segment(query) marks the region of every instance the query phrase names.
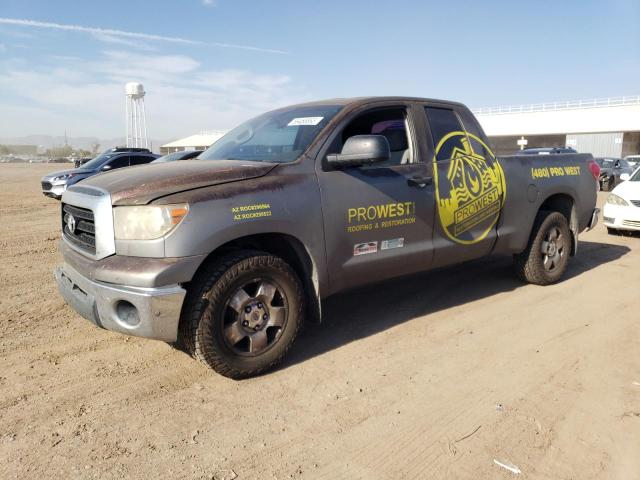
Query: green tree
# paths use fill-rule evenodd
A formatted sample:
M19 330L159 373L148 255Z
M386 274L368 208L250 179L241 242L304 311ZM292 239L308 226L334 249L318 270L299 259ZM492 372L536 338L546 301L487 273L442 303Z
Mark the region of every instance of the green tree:
M88 150L82 149L78 149L73 152L76 157L85 158L94 156L92 152Z
M73 152L73 150L71 146L65 145L67 146L55 147L50 149L46 151L48 157L54 158L65 157L69 157Z

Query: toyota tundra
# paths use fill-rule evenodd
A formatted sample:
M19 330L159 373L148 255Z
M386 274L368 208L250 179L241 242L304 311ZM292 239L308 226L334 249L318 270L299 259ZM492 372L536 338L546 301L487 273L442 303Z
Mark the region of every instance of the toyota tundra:
M103 329L180 344L185 350L224 376L240 378L262 373L277 364L291 348L303 321L321 320L321 300L338 292L374 282L459 263L496 253L513 255L514 272L524 281L544 286L560 280L578 249L578 235L597 223L596 194L600 169L589 154L521 155L496 158L482 129L468 108L459 103L418 98L381 97L329 100L286 107L259 116L230 131L196 159L132 167L95 176L68 188L62 195L60 221L63 233L60 248L65 262L54 271L61 295L79 314Z

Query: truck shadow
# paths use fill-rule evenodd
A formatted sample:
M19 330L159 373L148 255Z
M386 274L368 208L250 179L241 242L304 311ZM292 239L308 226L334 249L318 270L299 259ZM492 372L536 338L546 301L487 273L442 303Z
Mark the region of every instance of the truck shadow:
M309 325L302 333L281 368L285 368L354 341L373 335L415 318L516 289L525 285L516 278L512 270L511 257L502 255L490 257L451 267L393 280L335 295L323 302L323 321L321 325ZM630 247L596 242L581 241L578 254L573 258L563 281L567 281L599 266L617 260L629 252Z

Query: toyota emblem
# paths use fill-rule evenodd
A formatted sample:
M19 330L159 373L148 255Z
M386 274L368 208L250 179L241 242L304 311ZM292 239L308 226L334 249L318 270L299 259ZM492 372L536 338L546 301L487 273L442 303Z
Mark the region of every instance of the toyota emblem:
M67 222L66 222L69 232L73 234L75 233L76 225L76 220L74 216L70 214L69 214L67 218Z

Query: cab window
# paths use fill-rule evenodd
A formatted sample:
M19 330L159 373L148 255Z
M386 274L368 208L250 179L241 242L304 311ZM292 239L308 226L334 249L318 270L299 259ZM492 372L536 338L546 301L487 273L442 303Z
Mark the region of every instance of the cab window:
M438 152L436 158L437 161L447 160L451 158L455 146L457 142L446 142L440 147L440 143L446 136L453 132L462 132L463 130L460 120L454 111L450 109L433 107L425 107L425 111L427 116L435 148Z
M466 109L460 109L458 113L462 123L463 128L468 134L470 145L474 152L479 154L486 158L491 156L485 147L484 142L487 141L484 133L479 124L471 112ZM492 147L489 144L488 147Z
M407 112L405 108L387 108L378 109L364 113L352 120L333 141L328 153L340 153L345 142L349 138L356 135L383 135L387 140L390 147L390 156L389 160L371 165L363 168L377 168L409 164L414 162L414 157L407 125Z

